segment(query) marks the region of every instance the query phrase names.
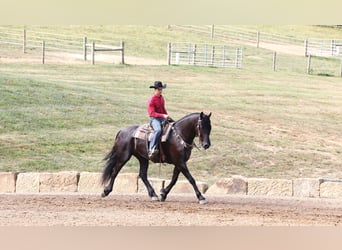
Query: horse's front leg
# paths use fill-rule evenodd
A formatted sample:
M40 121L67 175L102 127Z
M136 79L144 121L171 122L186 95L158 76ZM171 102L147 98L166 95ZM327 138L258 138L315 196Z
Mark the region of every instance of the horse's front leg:
M174 169L172 178L170 184L168 186L161 190L161 201L165 201L167 197L168 194L177 181L178 179L179 174L180 172L179 168L175 166Z
M208 202L206 200L199 190L194 179L190 173L186 164L185 162L180 168L180 170L182 173L187 179L193 187L200 204L204 204Z

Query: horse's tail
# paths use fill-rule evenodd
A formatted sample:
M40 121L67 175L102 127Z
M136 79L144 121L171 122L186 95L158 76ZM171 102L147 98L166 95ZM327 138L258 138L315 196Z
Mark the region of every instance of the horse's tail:
M107 183L110 179L112 175L113 171L113 167L114 168L116 164L115 149L115 143L114 141L114 145L111 151L105 156L103 160L106 161L106 164L103 171L102 178L102 183L103 185ZM117 138L120 132L121 131L119 131L116 136L115 142Z

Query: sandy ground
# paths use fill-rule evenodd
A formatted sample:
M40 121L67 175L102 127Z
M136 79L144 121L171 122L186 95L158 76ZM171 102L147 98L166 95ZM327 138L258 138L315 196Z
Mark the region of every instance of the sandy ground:
M208 203L204 205L198 204L194 195L186 194L170 194L166 202L152 202L147 195L111 195L106 198L102 198L98 195L64 194L51 195L45 194L34 195L4 194L0 195L0 226L50 226L54 225L77 226L176 226L199 225L213 225L217 226L232 225L254 225L258 226L287 225L342 225L342 200L334 199L322 199L307 198L303 199L247 196L207 196Z

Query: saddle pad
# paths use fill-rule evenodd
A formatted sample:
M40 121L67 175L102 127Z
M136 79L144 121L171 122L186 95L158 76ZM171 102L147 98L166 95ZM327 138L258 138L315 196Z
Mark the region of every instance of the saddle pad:
M140 126L139 126L136 130L133 135L134 138L143 139L141 140L146 140L147 137L149 142L150 141L151 141L153 134L153 129L149 124L145 124Z
M150 124L145 124L140 126L139 126L135 132L134 131L133 137L136 138L144 140L146 140L147 137L150 142L153 136L154 132L154 131ZM163 132L161 137L161 141L164 142L166 142L168 138L169 134L170 131L173 125L173 123L169 123L163 128Z

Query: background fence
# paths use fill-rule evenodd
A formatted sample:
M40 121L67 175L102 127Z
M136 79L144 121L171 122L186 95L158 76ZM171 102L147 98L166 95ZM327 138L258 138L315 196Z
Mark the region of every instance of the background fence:
M124 49L122 41L116 41L100 39L94 39L82 36L65 35L56 33L51 33L39 31L32 29L29 30L16 28L5 26L0 26L0 44L4 46L9 50L21 50L24 54L28 54L34 60L41 60L43 64L47 58L58 58L65 61L76 60L87 60L87 55L91 53L92 62L94 65L95 57L95 52L104 52L102 53L117 51L121 51L121 62L124 63ZM113 57L113 53L109 54L107 55ZM101 56L97 58L101 61ZM90 49L86 48L90 47Z
M269 69L275 71L305 73L329 76L342 76L342 40L334 39L327 40L311 39L302 40L291 37L271 34L250 30L235 26L229 26L221 25L217 26L211 25L194 26L188 25L171 25L168 30L173 38L173 30L197 33L204 43L172 43L168 51L168 64L194 65L205 66L239 68L243 67L248 70L261 70L269 65ZM43 63L51 61L64 63L88 60L91 64L95 61L125 63L123 41L114 41L107 39L111 34L100 34L108 40L82 36L76 29L65 28L62 32L46 32L38 26L33 26L26 29L12 26L0 26L0 57L6 57L10 60L39 62ZM225 44L209 44L214 38ZM139 50L140 46L136 44L134 49Z
M261 69L260 65L269 65L270 70L277 71L283 71L305 73L332 76L342 76L342 39L299 39L288 36L284 36L242 28L237 26L217 25L173 25L168 27L175 30L180 30L200 34L205 36L209 39L215 40L226 41L231 44L247 45L251 48L258 48L259 50L252 50L244 47L244 68Z
M284 53L309 56L307 55L326 57L342 57L342 39L315 39L311 38L303 39L299 39L289 36L285 36L279 35L247 29L235 26L219 25L220 26L208 25L197 26L195 25L175 25L173 26L169 26L175 29L184 30L195 33L204 34L212 39L217 38L237 43L241 43L259 48L263 48L277 51L281 50L282 53Z
M171 28L183 30L196 33L205 34L212 39L216 38L226 40L230 42L243 44L257 47L258 48L263 48L268 49L270 45L274 44L281 45L290 45L293 47L298 47L297 50L301 50L301 54L304 55L304 40L298 39L291 37L278 35L242 28L235 26L228 26L222 25L218 26L210 25L203 26L187 25L175 25Z
M307 39L305 42L306 46L305 51L305 55L309 55L325 57L341 57L342 59L342 39Z
M187 65L208 66L221 67L242 68L242 48L232 48L225 45L194 44L192 43L169 43L168 48L168 64L177 65Z

